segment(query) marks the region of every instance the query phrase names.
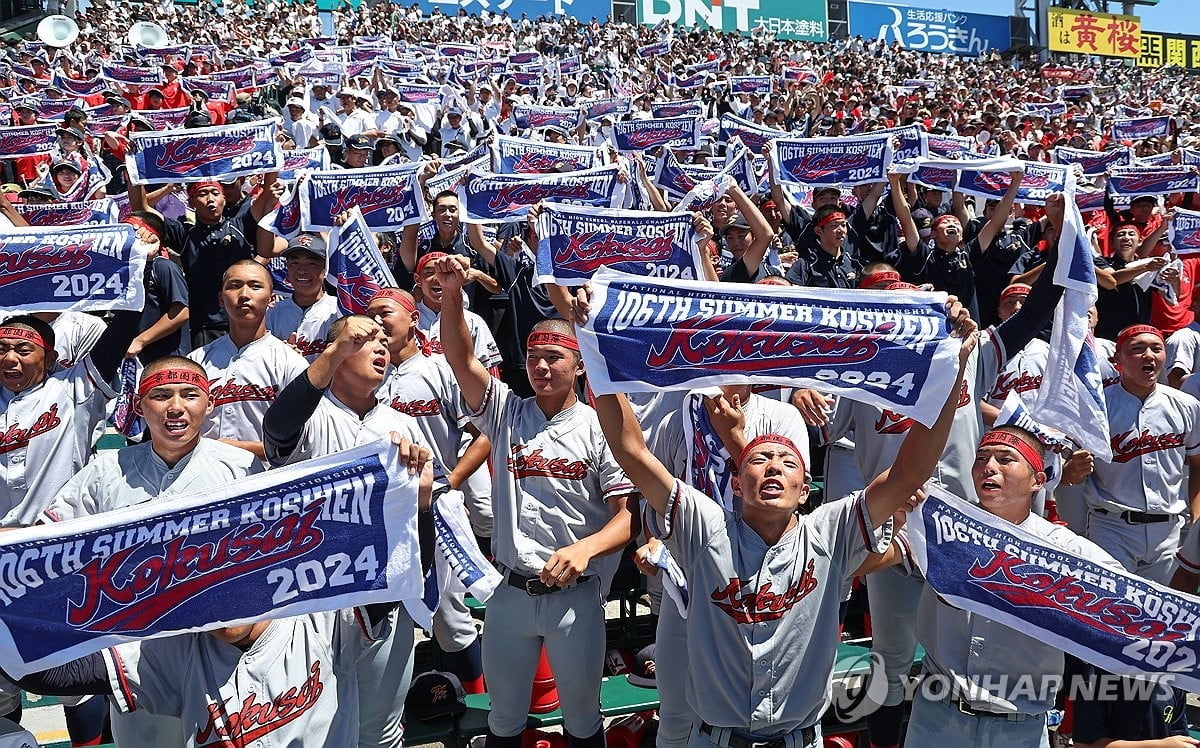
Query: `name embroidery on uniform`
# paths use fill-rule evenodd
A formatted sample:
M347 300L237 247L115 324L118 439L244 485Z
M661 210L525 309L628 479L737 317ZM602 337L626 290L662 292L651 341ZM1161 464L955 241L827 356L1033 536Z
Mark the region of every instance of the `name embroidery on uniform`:
M1111 444L1113 455L1113 462L1125 463L1139 456L1157 451L1179 448L1184 446L1184 435L1171 433L1163 434L1152 434L1145 428L1140 435L1135 436L1132 430L1115 435L1111 438Z
M231 713L226 712L224 702L208 704L209 721L196 732L197 744L206 748L241 748L301 717L317 703L325 688L321 678L321 662L312 663L309 676L299 687L293 686L281 695L269 701L259 702L257 693L250 693L243 701L239 710Z
M239 384L233 380L228 380L210 390L214 407L234 402L261 401L269 402L275 399L279 389L276 385L271 385L265 387L253 384Z
M305 356L317 355L324 351L327 346L326 341L319 339L310 341L304 338L297 337L293 344L300 355Z
M26 429L21 428L18 424L14 424L6 431L0 434L0 454L6 453L27 447L31 439L42 434L50 432L60 426L62 422L58 415L58 407L55 403L49 410L38 416L33 425Z
M799 580L795 581L781 595L770 590L773 585L769 582L756 590L746 590L751 581L731 578L727 586L715 590L709 595L714 604L738 623L752 623L778 620L818 587L815 571L815 562L810 560Z
M875 423L875 431L880 434L895 434L906 433L914 423L912 419L890 410L884 410ZM955 408L961 408L972 402L966 382L960 382L959 398Z
M392 409L404 414L415 417L423 417L440 415L442 412L440 401L436 399L404 401L397 397L392 399L389 405Z
M582 480L588 475L588 463L583 460L570 461L561 457L546 457L541 448L536 449L528 454L521 454L528 446L520 443L511 446L511 455L507 462L509 470L518 478L537 477L551 477L566 480Z
M1034 375L1023 371L1019 373L1004 372L999 375L995 386L989 396L992 399L1003 400L1010 391L1019 393L1032 391L1040 389L1043 379L1042 375Z

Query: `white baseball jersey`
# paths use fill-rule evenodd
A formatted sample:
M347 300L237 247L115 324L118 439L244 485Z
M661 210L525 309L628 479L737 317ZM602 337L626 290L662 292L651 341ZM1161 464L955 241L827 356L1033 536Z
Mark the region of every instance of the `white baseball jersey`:
M68 311L60 314L50 323L55 335L55 347L60 367L67 368L82 360L93 348L106 328L104 321L98 317L85 313Z
M1093 472L1085 482L1085 496L1089 506L1114 511L1132 510L1157 514L1182 514L1188 511L1187 477L1189 473L1185 458L1200 454L1200 401L1190 395L1160 384L1144 401L1129 393L1118 383L1104 389L1113 458L1111 462L1096 461Z
M1101 373L1103 383L1105 387L1120 381L1120 376L1111 360L1115 357L1115 342L1104 338L1091 338L1094 352L1097 357Z
M398 365L389 367L388 375L378 393L380 401L397 412L410 416L433 449L435 460L435 472L439 478L450 472L457 463L460 447L463 441L463 427L469 422L466 414L462 412L459 388L446 360L441 355L427 356L416 354Z
M973 708L1001 712L1039 714L1053 707L1057 690L1044 685L1059 679L1063 671L1062 650L983 616L952 607L941 600L931 586L926 585L921 597L918 616L918 638L926 650L924 668L948 679ZM1031 513L1018 527L1048 542L1068 555L1083 558L1115 570L1123 570L1119 563L1094 543ZM1037 687L1009 689L1013 697L1010 701L988 687L999 688L1006 678L1011 685L1018 673L1023 681L1028 676Z
M267 334L238 349L227 334L187 356L203 366L211 383L212 410L207 420L203 436L255 442L262 442L262 423L267 409L280 390L307 368L307 361L271 333Z
M1168 380L1168 374L1175 369L1181 369L1185 375L1193 373L1200 369L1200 323L1194 321L1187 326L1176 331L1170 335L1166 341L1166 361L1159 381L1165 384Z
M232 482L262 470L261 463L253 453L212 439L201 438L196 447L173 466L169 467L154 451L150 442L103 452L67 482L38 519L49 522L58 522L140 504L158 498L166 498Z
M1035 338L1013 356L999 373L993 386L987 393L985 401L992 406L1000 408L1010 392L1016 392L1027 407L1031 405L1041 386L1047 363L1049 350L1048 343Z
M602 433L594 410L580 401L548 420L533 398L523 399L515 396L505 384L492 377L478 412L468 413L477 427L492 440L494 522L492 548L496 561L519 574L534 575L540 572L555 551L597 532L613 518L607 501L633 493L634 487L617 464ZM593 560L591 567L605 579L610 579L619 561L617 553Z
M428 443L412 417L398 412L380 402L362 418L327 390L313 414L303 428L296 448L288 457L286 464L331 454L386 437L393 431L417 443L428 447Z
M818 723L829 702L838 631L841 590L870 551L883 552L891 542L891 522L873 531L862 492L819 506L770 547L736 513L724 511L715 501L678 480L663 517L651 513L651 530L660 536L685 573L692 598L686 623L688 642L704 644L688 648L692 676L687 683L688 701L703 722L763 737L781 735Z
M141 710L156 714L181 716L188 747L260 746L264 748L299 746L353 746L359 735L358 688L354 666L389 629L387 617L371 631L365 610L355 609L305 615L272 621L264 633L245 651L205 633L189 634L119 645L103 652L114 701L122 712Z
M1200 574L1200 530L1197 526L1198 520L1193 522L1177 552L1176 557L1181 567L1194 574Z
M476 358L487 368L498 367L503 360L490 329L479 315L464 308L464 314L473 345ZM419 317L418 328L427 336L433 353L443 353L440 338L440 315L422 303L418 303Z
M50 376L41 384L17 394L0 387L0 526L12 527L32 524L61 488L90 458L93 434L105 417L107 401L118 394L99 375L89 356L69 369Z
M979 394L993 389L999 371L1006 358L1001 338L988 329L979 333L979 343L970 355L959 388L957 408L947 444L932 476L952 493L974 503L978 503L971 475L971 471L979 439L983 431L983 424L978 402ZM883 411L874 406L839 397L838 409L850 408L850 418L837 414L829 428L829 439L835 441L842 435L833 429L853 430L855 437L855 453L864 482L868 484L893 464L902 443L913 423L911 419L889 410Z
M326 337L331 326L341 316L335 295L325 294L309 307L303 308L296 304L293 297L278 301L267 310L266 321L268 331L281 341L289 341L310 362L326 348ZM296 340L288 340L294 334Z

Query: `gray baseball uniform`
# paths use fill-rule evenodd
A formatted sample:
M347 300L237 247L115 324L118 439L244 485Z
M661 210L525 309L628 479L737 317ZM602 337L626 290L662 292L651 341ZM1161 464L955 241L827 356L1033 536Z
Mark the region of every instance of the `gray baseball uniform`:
M1143 400L1131 394L1118 383L1104 389L1113 457L1111 462L1096 461L1092 475L1085 481L1085 495L1089 510L1085 535L1107 550L1132 572L1164 584L1168 582L1183 523L1189 509L1187 458L1200 454L1200 401L1185 393L1160 384Z
M653 531L660 536L684 570L692 599L686 625L688 641L706 643L688 651L692 676L687 685L688 700L701 721L720 732L732 730L752 739L774 739L817 725L829 702L838 631L841 590L870 551L883 552L891 542L891 524L872 531L863 493L826 503L804 517L774 545L768 546L736 513L724 511L715 502L678 480L663 517L653 516ZM693 731L691 744L702 745L722 739Z
M89 353L98 341L105 328L104 320L86 313L68 311L58 315L51 323L55 336L55 350L57 354L59 367L68 368L80 361Z
M555 551L597 532L613 518L607 501L630 494L635 490L612 456L593 410L580 401L548 420L534 400L517 398L505 384L492 377L478 412L469 414L477 427L492 440L494 528L492 550L503 575L537 576ZM616 554L592 560L582 583L545 595L533 596L503 581L489 603L487 631L483 644L484 672L489 683L506 685L491 691L492 707L488 722L491 733L503 737L518 735L525 727L534 673L543 641L556 679L567 733L578 738L593 737L601 727L599 695L604 655L603 594L619 560Z
M204 436L254 442L262 442L262 421L268 407L283 387L307 368L307 361L271 333L267 334L239 349L227 335L189 354L189 358L203 366L210 380L213 409L207 420Z
M1041 386L1046 367L1049 350L1049 344L1039 339L1034 339L1012 357L997 375L995 383L985 396L985 402L1000 409L1010 392L1016 392L1027 406L1031 405Z
M500 365L503 360L490 329L480 316L468 310L463 311L473 344L476 358L487 368L492 368ZM421 302L417 304L420 316L418 327L428 338L432 351L436 353L442 353L440 338L440 315Z
M160 497L164 498L231 482L261 470L261 465L253 454L245 450L202 437L191 453L169 468L154 451L150 442L104 453L67 482L39 519L55 522L140 504ZM114 711L111 716L114 736L122 748L158 748L169 745L181 745L184 738L182 724L176 717L140 712L125 714Z
M1194 321L1187 326L1176 331L1169 336L1166 342L1166 361L1159 382L1167 383L1169 373L1175 369L1180 369L1185 375L1193 373L1200 368L1200 324Z
M263 634L245 651L203 632L119 645L103 652L115 703L124 713L139 710L161 715L180 715L187 731L184 742L158 744L195 747L260 746L354 746L359 734L358 714L359 688L355 673L356 666L388 631L387 617L370 631L365 610L353 609L273 620Z
M290 297L277 302L268 309L266 315L266 323L269 332L280 340L291 342L302 356L311 361L326 348L326 337L333 322L341 316L336 296L325 294L308 308L302 308ZM294 335L296 339L288 341Z

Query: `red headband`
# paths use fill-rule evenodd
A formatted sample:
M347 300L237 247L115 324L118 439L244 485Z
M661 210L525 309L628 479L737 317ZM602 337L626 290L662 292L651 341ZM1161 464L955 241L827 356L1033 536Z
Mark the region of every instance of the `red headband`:
M202 188L209 187L215 187L222 190L222 188L219 182L214 180L207 180L188 184L187 193L189 197L194 197Z
M881 284L890 284L901 280L901 275L896 271L879 271L863 276L859 283L859 288L864 289Z
M771 285L788 286L792 285L791 283L781 276L775 275L767 275L753 282L756 284L763 285Z
M572 336L561 333L549 331L534 331L529 334L526 344L527 348L544 345L551 345L563 347L578 352L580 349L578 340Z
M892 291L903 290L914 291L919 291L920 287L916 285L902 281L897 281L888 284L883 290Z
M951 214L944 214L938 216L934 218L931 224L931 228L935 228L941 224L946 222L950 220L954 220L955 216Z
M1023 283L1015 283L1006 287L1002 292L999 298L999 303L1003 304L1008 297L1015 295L1028 295L1031 290L1031 286Z
M422 256L417 262L414 271L415 275L421 275L424 269L429 263L442 258L448 256L446 252L431 252Z
M992 445L997 445L1009 447L1015 450L1028 462L1035 472L1044 472L1043 458L1038 452L1036 448L1017 435L1009 432L994 430L988 432L982 437L979 446Z
M5 326L0 328L0 338L15 338L31 342L46 351L50 350L43 337L37 332L26 328Z
M801 467L807 471L803 456L799 449L791 439L780 434L774 433L768 433L756 437L748 443L739 456L737 463L739 469L743 466L753 450L757 447L765 443L770 443L777 444L786 448L791 451L800 459Z
M834 210L825 215L825 216L815 223L815 228L822 228L829 223L836 220L846 220L847 216L845 213L839 210Z
M150 224L138 217L134 216L129 216L123 222L136 228L142 228L148 231L156 237L159 237L159 233Z
M1144 334L1150 334L1156 336L1161 340L1165 340L1162 332L1154 326L1143 324L1129 326L1123 329L1119 332L1116 340L1116 348L1118 352L1126 342L1139 335Z
M416 313L418 310L411 298L398 289L394 288L383 288L376 292L369 300L368 305L378 300L388 300L393 301L410 313Z
M185 384L197 386L208 395L210 388L210 382L205 375L191 369L181 368L164 368L144 377L140 382L137 394L143 396L155 387L170 384Z

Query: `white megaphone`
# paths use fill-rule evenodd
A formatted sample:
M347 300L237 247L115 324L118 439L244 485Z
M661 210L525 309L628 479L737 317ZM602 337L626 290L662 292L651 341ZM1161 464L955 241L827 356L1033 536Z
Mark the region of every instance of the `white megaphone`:
M131 46L153 49L163 48L170 44L170 40L165 30L156 24L145 21L140 21L133 24L127 33L127 40Z
M72 44L78 38L79 30L77 23L70 17L56 14L47 16L41 20L36 29L37 36L45 45L55 48L64 48Z

